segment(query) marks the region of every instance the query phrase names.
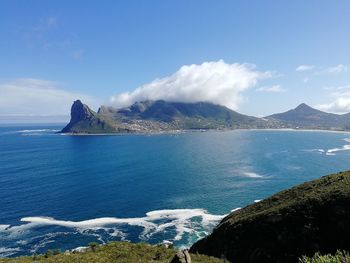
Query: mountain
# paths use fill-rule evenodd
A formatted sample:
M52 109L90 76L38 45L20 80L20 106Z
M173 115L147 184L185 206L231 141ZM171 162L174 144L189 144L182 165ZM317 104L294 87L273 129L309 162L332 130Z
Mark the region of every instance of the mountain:
M327 113L313 108L303 103L296 108L283 113L274 114L267 117L266 118L280 121L284 123L286 127L291 128L301 128L316 129L339 130L348 130L350 127L350 115L348 114L339 115L337 114Z
M223 219L210 235L198 241L191 247L190 252L204 254L217 257L225 256L231 262L257 262L262 263L287 262L298 262L298 258L303 255L312 256L315 252L326 253L335 253L337 249L350 251L350 171L323 177L317 180L311 181L278 193L266 199L231 213Z
M161 100L136 102L129 107L118 109L111 107L101 106L96 113L78 99L73 104L71 110L71 119L68 125L62 129L61 133L136 133L159 132L181 130L220 129L264 128L274 128L279 126L279 122L274 120L267 120L241 114L231 110L226 107L206 102L191 103L173 102L169 102Z
M276 129L280 128L307 129L336 130L350 130L350 113L341 115L331 113L327 113L313 108L303 103L294 109L281 113L271 115L264 118L260 118L244 115L229 109L227 107L206 102L189 103L177 102L169 102L161 100L153 101L145 101L137 102L128 107L118 109L111 107L101 106L97 112L93 111L79 100L73 103L71 110L71 119L68 125L61 131L62 133L87 134L116 133L150 133L176 131L180 130L237 129L258 129L271 128Z

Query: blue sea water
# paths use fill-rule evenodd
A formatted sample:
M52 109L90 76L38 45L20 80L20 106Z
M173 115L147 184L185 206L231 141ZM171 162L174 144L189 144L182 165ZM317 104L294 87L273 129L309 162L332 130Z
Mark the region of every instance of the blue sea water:
M48 248L66 250L84 246L93 241L106 242L114 240L145 241L155 244L167 240L178 246L187 246L208 233L222 217L234 209L245 206L281 190L318 177L350 168L350 135L346 133L295 131L255 131L199 132L157 135L71 136L55 134L62 126L45 125L0 127L0 257L44 253Z

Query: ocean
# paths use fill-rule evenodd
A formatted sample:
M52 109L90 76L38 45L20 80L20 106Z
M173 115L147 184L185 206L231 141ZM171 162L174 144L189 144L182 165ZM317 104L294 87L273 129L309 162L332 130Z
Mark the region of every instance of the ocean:
M44 252L49 249L69 250L84 246L93 241L103 243L116 240L139 242L144 241L152 244L171 242L178 247L190 246L193 242L209 233L218 222L229 212L260 200L286 188L332 173L350 169L350 134L341 132L253 130L193 132L169 134L146 135L76 136L56 134L64 125L34 125L20 126L0 126L0 258Z

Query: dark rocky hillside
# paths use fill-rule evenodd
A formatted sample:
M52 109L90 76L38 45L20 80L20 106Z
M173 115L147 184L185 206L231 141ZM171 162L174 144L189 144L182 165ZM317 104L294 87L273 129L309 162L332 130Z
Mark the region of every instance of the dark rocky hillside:
M204 254L219 257L223 255L231 262L243 263L248 262L270 263L279 262L298 262L298 258L304 255L311 256L318 252L322 254L335 253L337 249L350 251L350 171L323 177L317 180L311 181L278 193L260 202L248 206L230 214L214 229L212 234L197 242L191 247L190 252Z

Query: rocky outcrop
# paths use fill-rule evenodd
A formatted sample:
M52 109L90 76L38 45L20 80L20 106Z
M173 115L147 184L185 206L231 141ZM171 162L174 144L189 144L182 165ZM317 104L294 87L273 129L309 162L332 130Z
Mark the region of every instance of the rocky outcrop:
M191 263L191 258L189 253L187 249L183 250L181 250L177 252L173 259L172 259L170 263Z
M73 126L81 121L87 120L91 119L94 115L92 111L88 106L83 104L80 100L75 100L77 101L74 101L72 106L71 109L71 119L67 126L62 129L63 134L64 133L73 131L72 130L72 128Z
M71 108L71 119L69 123L60 131L63 133L100 133L115 132L118 130L109 122L108 118L104 118L92 110L86 105L79 100L75 100Z
M276 194L264 200L234 212L225 217L209 236L197 242L191 247L190 252L214 256L219 258L223 256L232 262L242 263L249 262L269 263L280 262L298 262L298 258L303 255L312 256L315 252L326 253L335 253L337 249L350 251L350 171L323 177L320 179L308 182Z

